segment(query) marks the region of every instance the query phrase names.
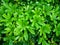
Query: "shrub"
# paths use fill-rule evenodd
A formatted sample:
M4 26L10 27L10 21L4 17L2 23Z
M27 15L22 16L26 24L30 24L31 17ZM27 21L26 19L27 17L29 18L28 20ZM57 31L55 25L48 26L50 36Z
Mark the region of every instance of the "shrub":
M30 0L23 0L25 1L19 0L1 0L0 7L0 39L1 45L59 45L60 41L60 37L59 39L60 33L60 13L59 15L60 11L59 6L60 8L59 0L55 1L57 0L53 1L55 0L48 0L50 1L46 0L39 0L41 1L34 0L36 1Z

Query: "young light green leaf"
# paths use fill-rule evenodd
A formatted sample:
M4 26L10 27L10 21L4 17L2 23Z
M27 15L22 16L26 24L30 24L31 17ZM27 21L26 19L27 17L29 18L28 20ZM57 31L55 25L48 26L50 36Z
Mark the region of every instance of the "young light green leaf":
M9 42L9 45L13 45L13 41L11 39Z
M28 39L28 34L27 30L24 30L24 37L27 42Z
M29 31L31 34L35 34L35 31L33 29L29 29Z

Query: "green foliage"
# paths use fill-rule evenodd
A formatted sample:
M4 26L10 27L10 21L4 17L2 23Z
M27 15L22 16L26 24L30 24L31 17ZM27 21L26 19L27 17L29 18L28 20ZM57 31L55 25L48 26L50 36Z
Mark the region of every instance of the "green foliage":
M60 7L59 9L60 5L59 0L38 0L40 1L36 0L32 1L34 0L1 0L0 3L0 39L1 45L59 45L60 41L60 36L59 38L60 34L60 13L59 15L60 11Z

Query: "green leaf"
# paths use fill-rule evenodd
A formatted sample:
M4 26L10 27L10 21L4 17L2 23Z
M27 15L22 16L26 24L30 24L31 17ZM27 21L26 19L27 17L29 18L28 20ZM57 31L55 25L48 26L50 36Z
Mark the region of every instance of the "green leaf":
M46 39L47 39L46 34L47 33L43 33L43 37Z
M13 45L13 41L11 39L9 42L9 45Z
M5 29L6 33L8 33L12 30L8 27L6 28Z
M19 28L15 28L14 31L14 35L16 36L20 34Z
M38 44L41 44L43 40L44 39L40 37L38 41Z
M56 36L59 36L60 34L60 22L57 26L56 30L55 28L56 34Z
M8 18L6 14L3 14L3 16L6 20Z
M44 35L43 34L43 30L40 29L39 32L40 32L40 36Z
M24 30L24 37L27 42L28 39L28 34L27 30Z
M47 43L44 39L42 42L42 45L49 45L49 43Z
M52 1L53 0L46 0L48 3Z
M34 29L29 29L29 31L31 34L35 34L35 33Z
M19 39L19 36L18 36L14 39L17 40Z
M2 39L5 41L7 41L9 39L6 37Z
M49 34L51 30L51 28L49 24L46 24L41 27L41 29L45 32L43 33L48 33Z

